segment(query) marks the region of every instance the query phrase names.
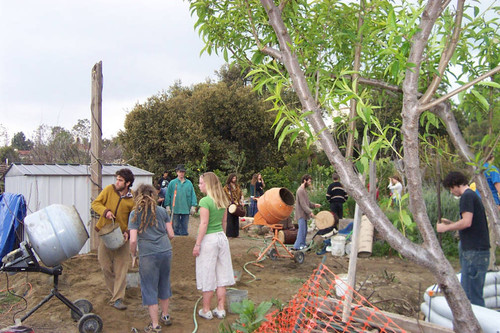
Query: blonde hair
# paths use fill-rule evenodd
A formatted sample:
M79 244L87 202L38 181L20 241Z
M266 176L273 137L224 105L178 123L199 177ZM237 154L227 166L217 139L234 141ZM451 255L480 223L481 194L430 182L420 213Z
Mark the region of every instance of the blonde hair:
M227 208L230 204L229 200L226 195L216 174L212 172L207 172L201 175L205 183L206 187L207 195L212 198L217 208Z
M141 184L134 193L134 207L135 213L132 222L134 222L137 220L137 216L141 213L141 218L140 225L138 229L138 233L142 233L148 226L153 226L157 225L156 215L157 197L157 190L151 185Z

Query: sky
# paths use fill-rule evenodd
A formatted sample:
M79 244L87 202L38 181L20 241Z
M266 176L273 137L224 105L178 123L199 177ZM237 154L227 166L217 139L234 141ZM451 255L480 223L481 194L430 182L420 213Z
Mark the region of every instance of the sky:
M91 70L96 63L102 61L103 81L102 120L103 138L112 138L122 129L126 114L138 103L143 103L150 97L166 90L178 80L185 86L202 82L209 78L216 79L215 73L225 63L221 56L200 54L204 45L194 28L195 18L190 15L188 2L181 0L84 0L24 0L18 1L0 0L0 125L7 131L10 141L14 134L22 131L29 140L33 137L33 133L40 125L59 126L69 130L81 119L91 119Z

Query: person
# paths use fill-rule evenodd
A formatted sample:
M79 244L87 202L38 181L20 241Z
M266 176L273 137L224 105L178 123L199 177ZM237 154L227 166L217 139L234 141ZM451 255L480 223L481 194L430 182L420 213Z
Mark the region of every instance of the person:
M172 246L170 241L175 235L168 215L165 209L157 206L157 191L152 185L141 184L134 193L134 209L129 216L130 250L134 263L138 252L140 260L139 265L140 284L141 288L142 304L148 307L151 323L145 328L145 332L161 332L160 321L163 325L168 326L172 325L169 313L169 299L172 295L170 279L170 273L172 258ZM161 318L158 314L158 298L161 309Z
M451 194L460 198L459 206L460 208L460 219L456 222L443 218L437 224L436 229L439 233L450 231L458 230L460 238L459 247L459 257L461 268L461 284L470 302L475 305L484 306L483 290L485 278L489 263L489 250L490 246L489 237L489 232L484 207L479 197L468 185L468 180L466 176L460 172L450 172L443 181L444 188L449 189Z
M200 200L200 223L198 232L193 250L193 254L196 258L196 277L197 289L201 290L203 295L202 308L198 313L200 317L211 320L214 316L221 319L225 317L225 301L226 287L235 284L234 276L228 239L225 234L227 213L226 208L230 203L224 192L217 176L212 172L207 172L200 176L199 181L199 185L200 191L207 195ZM217 307L211 310L211 301L214 290L216 290L217 302Z
M185 178L186 171L183 164L179 164L176 168L177 178L173 179L168 185L164 204L168 212L173 214L173 227L175 235L186 236L188 235L189 214L194 214L195 210L195 206L197 206L197 198L191 181Z
M158 184L163 188L165 189L167 188L170 181L169 172L166 170L165 170L162 176L163 177L160 177L157 183Z
M258 174L254 174L250 183L250 202L248 216L253 218L258 211L257 203L258 197L256 197L256 191L255 191L258 178Z
M235 173L231 173L228 177L226 183L224 187L224 191L227 197L231 204L242 205L242 201L243 197L242 192L237 182L237 176ZM228 212L227 217L227 221L226 236L228 237L237 238L239 235L239 216L232 214Z
M339 219L343 218L343 203L347 200L348 196L341 183L340 182L340 178L337 173L333 173L332 176L333 182L328 186L326 194L326 198L330 205L330 211L336 215Z
M131 170L126 167L117 171L115 184L107 185L92 203L91 207L100 217L95 227L96 232L100 232L103 227L112 225L112 223L117 223L122 231L125 243L122 246L114 250L108 249L102 240L98 246L98 261L104 275L106 286L111 294L110 304L115 308L119 310L125 310L127 307L124 303L126 284L126 277L128 270L129 261L128 230L128 223L129 215L132 210L134 203L131 187L134 181L134 176Z
M397 205L398 207L402 196L402 192L403 188L401 183L401 179L399 175L395 175L391 177L389 177L389 183L388 187L391 192L391 195L392 203Z
M157 205L163 207L164 207L166 191L166 188L162 188L160 184L157 184L154 186L157 192Z
M493 196L496 205L500 210L500 196L499 198L500 190L500 175L499 171L497 167L493 165L494 157L491 152L483 166L486 170L484 172L486 179Z
M301 179L301 184L296 192L295 218L298 222L298 231L296 240L293 247L294 250L301 250L307 247L306 241L307 231L307 219L316 217L313 213L312 209L321 207L320 204L311 203L308 196L307 191L308 188L312 187L312 177L308 174L304 174Z

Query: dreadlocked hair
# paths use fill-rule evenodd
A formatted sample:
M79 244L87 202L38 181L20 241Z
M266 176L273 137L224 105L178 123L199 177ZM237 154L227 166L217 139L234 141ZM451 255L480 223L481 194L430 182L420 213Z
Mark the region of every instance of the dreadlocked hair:
M135 222L140 214L140 224L138 230L139 233L141 233L149 226L155 226L157 223L156 217L157 195L157 190L151 185L141 184L134 193L134 206L135 214L133 218L133 222Z

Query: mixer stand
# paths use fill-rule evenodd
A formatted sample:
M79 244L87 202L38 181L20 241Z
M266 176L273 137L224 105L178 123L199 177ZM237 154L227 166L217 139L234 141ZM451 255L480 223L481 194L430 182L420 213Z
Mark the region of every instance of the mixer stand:
M281 224L265 224L273 230L273 237L271 242L260 254L256 261L259 262L267 253L271 260L276 260L278 257L289 258L293 259L296 263L302 264L304 261L304 256L305 258L304 252L300 251L290 251L282 241L278 237L278 231L284 228ZM285 249L286 255L280 254L278 250L277 242Z
M91 313L92 309L92 305L88 300L82 299L77 300L73 303L58 291L58 278L62 273L62 265L57 265L52 268L45 267L40 265L34 254L30 244L26 242L22 242L19 249L14 250L5 256L2 260L3 264L0 271L11 272L40 272L53 276L53 288L50 293L37 305L21 318L21 323L25 320L37 310L55 296L71 310L71 317L78 322L79 332L84 333L101 332L103 327L102 319L98 315Z

